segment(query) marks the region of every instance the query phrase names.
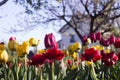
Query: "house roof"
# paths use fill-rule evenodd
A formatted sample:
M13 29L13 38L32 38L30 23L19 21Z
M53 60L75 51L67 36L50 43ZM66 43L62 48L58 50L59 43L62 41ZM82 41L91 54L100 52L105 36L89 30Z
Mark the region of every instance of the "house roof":
M61 33L63 33L70 28L66 23L59 31Z

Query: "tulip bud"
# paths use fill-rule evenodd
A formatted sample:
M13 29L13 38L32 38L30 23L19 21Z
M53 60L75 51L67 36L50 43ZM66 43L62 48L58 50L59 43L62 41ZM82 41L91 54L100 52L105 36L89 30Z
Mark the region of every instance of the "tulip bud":
M10 37L9 40L10 41L16 40L16 37Z
M38 45L40 40L38 40L34 38L30 38L29 42L31 46L37 46Z
M96 35L93 33L92 32L89 36L92 42L94 42L92 41L96 42Z
M46 48L57 47L58 47L58 45L53 34L51 32L50 34L46 34L44 39L44 43Z
M117 48L120 48L120 38L116 38L115 41L114 45L116 49Z
M7 51L3 50L0 50L0 62L7 62L8 60L8 55Z
M98 32L94 35L96 35L96 40L101 40L102 36L103 35L99 32Z
M100 43L104 46L109 46L110 44L109 40L104 40L103 37L100 41Z
M83 39L84 45L87 41L87 36L85 36L87 35L83 36Z
M0 50L4 50L5 49L4 42L1 42L0 45Z
M16 48L18 44L16 40L16 37L10 37L8 45L8 48L12 51L16 51Z
M113 35L111 35L109 39L110 44L115 43L115 36Z

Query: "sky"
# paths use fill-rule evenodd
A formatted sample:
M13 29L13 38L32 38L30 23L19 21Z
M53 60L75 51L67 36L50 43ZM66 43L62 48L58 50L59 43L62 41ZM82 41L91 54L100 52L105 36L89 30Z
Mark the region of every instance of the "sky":
M38 47L40 48L44 48L44 40L45 34L52 33L54 34L57 41L59 41L61 39L61 35L54 30L52 26L49 26L49 28L43 28L43 27L39 25L40 26L32 30L24 31L16 33L8 33L8 32L11 28L12 27L20 28L16 26L18 23L17 21L18 17L17 15L21 12L23 12L25 8L21 7L23 6L17 5L16 4L11 1L13 0L9 0L7 3L0 7L0 29L1 27L0 32L1 36L0 37L0 42L4 41L4 42L8 43L10 37L12 36L16 37L17 41L21 44L23 41L27 41L28 40L32 37L40 40L40 43Z

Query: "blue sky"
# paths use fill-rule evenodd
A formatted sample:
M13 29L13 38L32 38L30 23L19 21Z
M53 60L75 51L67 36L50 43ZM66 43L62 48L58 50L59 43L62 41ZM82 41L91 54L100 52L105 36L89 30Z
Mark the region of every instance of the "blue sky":
M33 30L29 30L21 32L15 33L8 33L8 32L11 28L11 27L15 28L15 27L19 29L21 27L17 26L18 22L17 21L18 17L17 15L21 12L23 12L25 8L21 7L23 6L15 5L16 4L11 1L13 0L9 0L6 4L0 7L0 29L1 27L0 32L1 36L0 37L0 42L3 41L8 42L9 38L9 37L14 36L16 37L18 42L21 43L24 41L28 40L32 37L36 38L40 40L39 48L44 48L44 46L43 42L45 34L50 33L52 32L55 36L57 41L61 39L61 38L60 34L56 33L53 28L52 26L48 26L50 27L46 29L39 25L39 27L38 27Z

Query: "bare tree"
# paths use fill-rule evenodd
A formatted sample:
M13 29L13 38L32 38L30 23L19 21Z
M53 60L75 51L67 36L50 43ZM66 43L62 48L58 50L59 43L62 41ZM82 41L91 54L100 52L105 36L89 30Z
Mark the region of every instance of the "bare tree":
M49 0L51 1L43 0L45 1L41 0L37 0L40 2L32 2L32 0L27 0L27 4L28 3L32 6L39 11L41 10L48 11L46 12L49 16L53 16L52 17L46 18L45 17L43 21L40 20L42 19L35 20L40 22L36 22L38 23L42 22L45 23L47 22L47 23L52 21L52 22L56 20L63 21L71 28L75 31L81 40L82 40L83 35L81 34L79 30L82 29L82 26L77 25L82 21L80 20L84 20L83 19L89 20L89 27L88 25L89 29L89 34L97 31L101 30L103 34L104 33L110 31L111 31L112 28L117 18L118 19L120 16L120 1L114 0L60 0L59 5L52 4L49 2L53 1L57 1L55 0ZM44 8L44 9L41 8L45 7ZM70 22L71 20L72 22L72 23ZM42 16L37 16L40 17ZM43 3L45 4L42 4Z

